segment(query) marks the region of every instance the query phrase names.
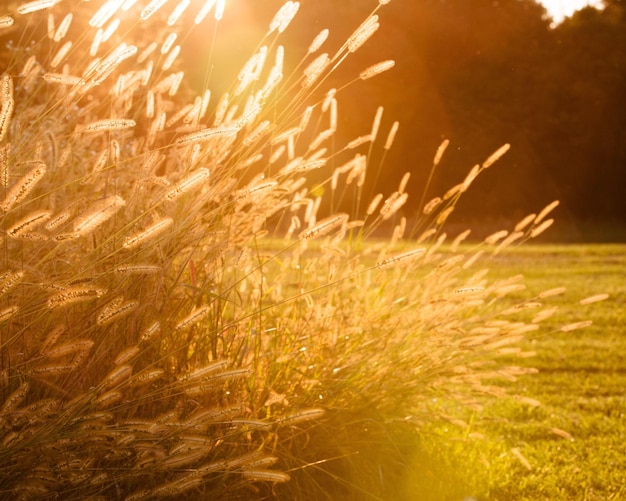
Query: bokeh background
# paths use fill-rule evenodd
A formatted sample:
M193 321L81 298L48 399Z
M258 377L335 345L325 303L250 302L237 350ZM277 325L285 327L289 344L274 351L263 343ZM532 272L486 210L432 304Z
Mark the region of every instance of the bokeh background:
M450 220L484 233L536 210L555 199L561 200L555 228L545 237L568 241L626 241L626 1L604 0L604 8L585 7L556 25L543 5L533 0L394 0L380 11L381 29L333 78L333 85L340 89L358 72L378 60L395 59L396 67L375 79L342 89L339 94L340 133L349 138L368 132L377 105L384 105L383 128L389 128L394 120L400 120L399 134L375 186L367 185L367 193L392 192L405 171L412 172L409 190L416 195L403 214L413 219L438 144L447 137L452 143L435 175L429 195L437 195L463 179L468 170L504 143L512 143L511 151L473 185ZM287 64L294 68L315 35L325 27L332 33L324 49L332 54L377 3L361 0L301 0L301 10L288 32ZM231 16L220 29L230 33L218 50L233 61L250 53L247 37L258 40L281 1L230 0ZM370 161L374 169L377 161L375 151Z

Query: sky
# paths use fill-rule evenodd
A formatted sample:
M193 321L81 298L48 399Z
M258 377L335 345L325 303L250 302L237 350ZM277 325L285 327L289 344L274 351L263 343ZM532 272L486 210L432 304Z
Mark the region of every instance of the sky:
M571 15L575 11L587 5L599 6L602 4L601 0L539 0L546 8L557 25L563 18Z

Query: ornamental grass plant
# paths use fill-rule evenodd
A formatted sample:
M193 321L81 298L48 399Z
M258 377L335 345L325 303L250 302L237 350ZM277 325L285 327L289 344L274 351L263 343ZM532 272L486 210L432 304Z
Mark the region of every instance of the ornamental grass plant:
M11 42L3 49L0 88L0 496L15 499L317 499L383 496L403 466L378 468L371 452L395 462L401 457L388 436L438 421L457 422L456 409L479 406L483 396L504 396L497 380L516 377L528 370L495 362L503 354L508 361L532 355L517 344L552 312L544 303L558 288L534 298L523 298L521 277L490 282L484 265L489 255L538 235L552 223L547 209L474 245L460 245L469 232L447 237L444 223L474 179L508 150L506 144L447 192L427 202L413 224L406 223L408 173L394 191L365 200L364 181L378 167L370 164L371 153L390 150L399 124L380 131L382 108L372 110L373 126L345 145L335 141L340 99L350 99L349 91L326 88L329 76L376 34L387 1L372 2L372 12L345 42L326 52L333 34L324 29L312 42L295 71L285 75L282 37L301 6L287 1L268 22L266 33L224 95L211 95L210 82L198 92L186 81L183 40L194 29L213 30L230 11L224 2L34 0L0 13L0 29ZM329 210L322 193L339 194L347 185L364 202L351 211ZM349 85L359 85L394 66L391 59L364 68ZM444 142L434 157L434 170L448 143ZM387 232L388 239L371 239L374 232Z

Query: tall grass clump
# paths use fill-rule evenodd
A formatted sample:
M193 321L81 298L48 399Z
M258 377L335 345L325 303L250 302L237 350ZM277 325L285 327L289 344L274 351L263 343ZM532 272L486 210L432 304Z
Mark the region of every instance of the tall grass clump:
M408 175L399 181L398 189L355 205L354 212L326 209L321 192L339 193L344 183L361 198L372 149L390 150L399 124L380 134L381 107L369 132L345 144L336 144L338 101L347 92L326 88L329 75L374 35L385 0L373 5L373 11L339 48L325 52L327 30L314 39L296 71L284 73L285 52L280 39L301 5L287 1L269 23L265 35L225 94L214 97L207 86L196 94L185 79L184 41L193 29L215 30L228 11L223 2L37 0L13 5L13 11L0 13L0 28L10 42L3 51L0 87L0 395L0 494L17 499L279 498L322 499L328 485L358 483L351 475L362 445L376 441L366 429L385 430L396 423L416 429L435 420L453 420L455 407L478 406L483 395L503 395L496 381L528 372L518 367L493 364L498 355L529 356L516 344L551 312L542 306L545 297L523 300L513 312L532 310L535 316L513 319L499 300L524 288L518 277L493 283L476 263L485 256L538 235L551 224L547 209L473 246L459 246L467 232L447 244L444 223L476 176L507 151L505 145L448 192L428 202L411 230L401 212L406 202ZM394 61L372 62L350 85L392 69ZM382 479L358 488L383 493ZM390 239L366 242L378 230L388 230ZM436 168L446 144L435 155Z

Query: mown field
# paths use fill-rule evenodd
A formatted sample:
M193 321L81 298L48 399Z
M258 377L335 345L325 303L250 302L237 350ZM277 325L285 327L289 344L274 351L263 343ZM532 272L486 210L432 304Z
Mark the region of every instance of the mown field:
M538 369L538 373L504 383L510 393L522 398L489 400L481 412L468 413L465 420L467 426L434 426L417 453L413 454L400 498L421 500L602 500L626 498L626 441L626 245L529 245L508 251L494 259L489 274L504 277L521 272L525 276L527 288L519 297L528 297L555 286L565 286L568 292L551 300L559 309L526 347L537 353L534 358L521 359L523 363ZM556 326L582 319L591 319L594 325L570 332L556 332ZM601 293L611 294L609 300L580 306L579 299Z

